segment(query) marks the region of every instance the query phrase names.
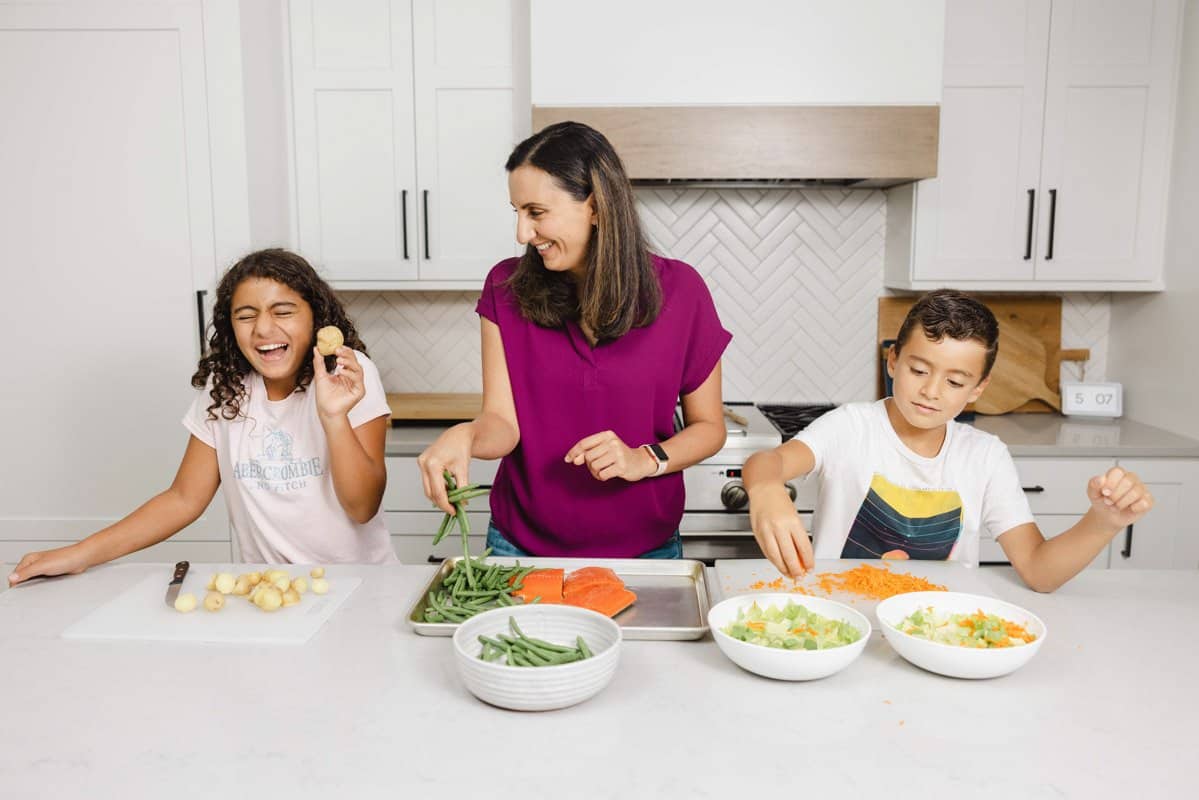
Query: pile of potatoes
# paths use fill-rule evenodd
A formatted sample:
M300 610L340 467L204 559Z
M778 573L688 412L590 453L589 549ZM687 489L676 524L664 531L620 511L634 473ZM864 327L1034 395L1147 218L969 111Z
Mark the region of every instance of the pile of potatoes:
M212 613L224 607L226 595L244 596L265 613L301 603L301 596L310 590L315 594L322 595L328 592L329 584L323 567L315 567L310 572L311 583L303 576L292 578L287 571L280 569L242 574L235 577L232 573L219 573L212 576L207 585L207 593L203 602L204 608ZM193 610L198 606L194 593L179 594L175 602L176 610L185 613Z

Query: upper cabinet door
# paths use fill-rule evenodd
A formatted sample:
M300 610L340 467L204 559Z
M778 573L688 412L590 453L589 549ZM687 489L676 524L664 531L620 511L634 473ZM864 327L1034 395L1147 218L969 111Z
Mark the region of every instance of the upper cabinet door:
M411 0L291 0L290 9L298 248L330 281L391 281L417 278L416 185L412 91Z
M946 33L938 177L918 184L914 275L919 279L942 281L977 280L1016 281L1034 278L1033 243L1039 167L1040 142L1050 19L1049 0L1004 3L948 2L946 9Z
M1045 195L1040 214L1038 279L1060 281L1160 281L1168 182L1175 64L1178 50L1180 8L1178 0L1054 0L1049 62L1041 186Z
M413 39L417 157L420 276L421 281L481 281L497 261L515 254L515 217L510 206L504 163L515 144L529 134L528 93L516 84L518 58L527 60L527 13L523 3L510 0L415 0Z

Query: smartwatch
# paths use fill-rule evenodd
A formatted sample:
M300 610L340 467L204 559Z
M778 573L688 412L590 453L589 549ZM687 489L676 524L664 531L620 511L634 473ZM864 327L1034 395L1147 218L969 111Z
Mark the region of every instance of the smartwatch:
M657 465L656 469L651 477L657 477L665 472L669 458L668 454L660 444L652 443L641 446L651 455Z

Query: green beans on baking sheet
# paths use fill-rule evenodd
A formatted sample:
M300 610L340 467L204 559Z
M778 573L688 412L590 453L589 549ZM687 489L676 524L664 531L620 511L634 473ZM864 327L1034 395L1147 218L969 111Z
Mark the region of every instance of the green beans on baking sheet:
M515 618L509 616L509 634L497 634L491 637L482 635L478 637L482 647L479 658L484 661L505 663L509 666L551 666L570 663L592 657L592 652L581 636L576 637L576 643L574 647L559 645L525 635L516 622Z

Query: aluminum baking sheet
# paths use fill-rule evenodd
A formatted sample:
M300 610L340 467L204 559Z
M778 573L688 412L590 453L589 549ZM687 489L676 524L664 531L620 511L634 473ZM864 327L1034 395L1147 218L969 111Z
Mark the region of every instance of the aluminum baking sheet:
M699 561L683 559L593 559L488 557L488 563L565 569L566 573L585 566L601 566L611 568L637 596L637 602L613 618L622 629L623 638L633 640L689 640L702 638L708 631L707 618L710 602L704 565ZM432 636L450 636L458 626L454 623L431 623L424 620L429 592L440 588L444 579L462 558L454 557L443 562L408 614L408 622L418 634Z

